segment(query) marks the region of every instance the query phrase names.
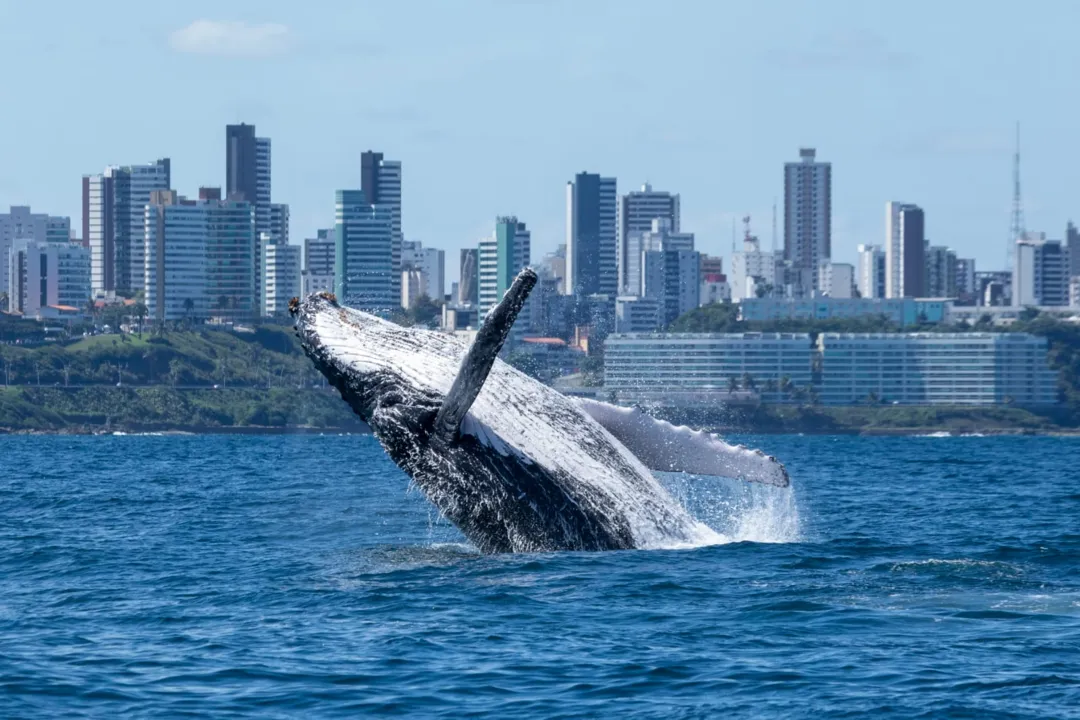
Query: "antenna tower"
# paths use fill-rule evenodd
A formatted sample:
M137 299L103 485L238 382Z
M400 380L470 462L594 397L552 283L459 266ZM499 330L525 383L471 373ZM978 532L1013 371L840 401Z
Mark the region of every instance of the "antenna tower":
M1020 126L1018 121L1016 127L1016 142L1013 163L1013 196L1010 233L1007 249L1006 270L1012 270L1016 243L1025 235L1024 218L1021 189L1020 163L1021 159L1020 150Z
M772 207L772 229L771 246L770 250L774 255L776 253L777 231L777 204L775 198Z

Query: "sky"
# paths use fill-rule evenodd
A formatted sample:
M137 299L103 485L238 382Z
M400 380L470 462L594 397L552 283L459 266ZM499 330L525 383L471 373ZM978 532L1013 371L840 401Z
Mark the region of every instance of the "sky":
M1073 76L1080 63L1080 2L973 0L882 2L875 0L382 0L276 0L163 3L123 0L100 3L0 0L0 206L30 204L35 211L68 216L81 229L80 177L108 166L172 158L174 189L193 196L200 185L224 185L225 124L246 121L273 142L273 201L290 203L293 244L332 224L334 189L360 187L360 152L371 148L403 162L403 227L406 238L446 249L448 277L457 277L457 251L492 233L496 215L515 214L532 229L534 262L565 239L565 183L582 170L617 177L621 194L644 184L681 194L682 228L695 233L698 251L729 255L734 221L748 215L766 250L772 239L772 205L778 201L782 220L783 165L809 146L833 166L833 258L854 263L857 243L883 243L887 200L917 203L926 211L927 237L990 270L1003 267L1009 234L1015 123L1021 124L1026 228L1060 238L1070 217L1080 220L1080 107Z

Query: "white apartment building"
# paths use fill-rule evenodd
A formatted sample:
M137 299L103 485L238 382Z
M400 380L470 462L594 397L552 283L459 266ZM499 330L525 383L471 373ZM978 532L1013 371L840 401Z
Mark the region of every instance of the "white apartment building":
M636 296L621 296L616 298L615 309L615 333L649 333L657 331L661 327L663 320L663 304L660 298Z
M1018 405L1047 405L1057 402L1056 375L1048 364L1048 340L1022 333L900 334L852 334L822 333L814 344L808 334L768 333L704 334L618 334L609 336L605 345L605 390L625 399L645 392L659 397L691 393L722 405L731 386L758 391L766 402L791 402L799 395L798 388L816 393L821 403L831 405L863 404L870 401L914 405L984 405L1014 403Z
M479 317L481 321L501 299L519 272L531 263L531 234L525 223L512 216L497 217L495 236L480 240L478 257ZM520 312L520 317L529 318L532 314L532 298Z
M433 248L424 248L419 268L424 275L425 292L430 298L438 302L442 302L445 295L445 250Z
M8 213L0 213L0 292L7 292L9 288L9 256L16 240L66 243L71 241L70 232L70 218L53 216L42 213L32 213L30 206L11 206Z
M621 292L626 295L639 295L644 294L642 267L644 253L651 251L670 250L694 251L694 233L681 233L674 230L669 218L654 218L647 231L631 230L622 245L623 255L620 259L619 277Z
M885 253L880 246L861 244L858 247L857 288L861 297L867 299L886 298L886 258Z
M1047 240L1044 233L1027 233L1023 239L1017 240L1012 282L1012 303L1016 306L1064 306L1069 304L1069 273L1070 261L1068 248L1060 240Z
M416 305L420 297L428 294L425 278L421 270L417 269L405 269L401 271L401 307L407 310Z
M316 292L334 292L335 257L336 248L334 228L317 230L317 238L305 238L304 243L304 248L302 278L302 293L304 297Z
M630 397L641 391L677 393L691 391L704 398L712 398L719 406L729 395L732 379L741 384L744 375L749 375L755 387L766 401L777 401L790 395L790 387L782 393L780 388L786 378L793 387L808 387L812 383L814 351L809 334L798 333L745 333L723 334L669 333L620 333L609 336L605 343L604 368L604 389Z
M848 405L874 401L907 405L990 405L1008 403L1023 405L1050 405L1057 401L1057 377L1047 362L1048 343L1046 339L1020 333L898 334L850 334L824 333L817 338L821 361L820 400L825 405Z
M740 302L746 298L756 296L755 287L765 285L777 286L777 258L774 253L761 251L758 237L748 236L744 238L742 251L733 253L732 257L730 281L733 302Z
M1069 285L1069 306L1073 308L1080 308L1080 275L1075 275L1070 278Z
M301 267L302 251L301 247L280 243L266 245L264 253L265 282L264 280L265 296L264 315L270 317L288 317L289 303L292 298L299 297L302 291L301 276Z
M830 261L823 261L819 266L819 276L818 285L820 294L833 298L844 299L849 299L853 297L855 274L854 265L843 263L834 263Z
M154 193L144 212L144 261L143 282L149 318L156 322L212 318L235 321L249 321L261 313L263 308L256 290L255 274L254 207L246 201L190 200L177 195L174 191L160 191Z
M701 281L699 295L699 306L703 306L716 303L730 302L732 298L732 290L727 280L714 275L703 276Z
M82 312L90 298L90 251L79 243L16 239L10 251L7 283L9 295L9 310L21 312L27 316L38 316L44 308L54 305Z

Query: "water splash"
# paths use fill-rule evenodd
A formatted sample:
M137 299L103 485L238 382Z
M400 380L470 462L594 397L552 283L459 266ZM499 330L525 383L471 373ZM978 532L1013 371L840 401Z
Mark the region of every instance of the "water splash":
M696 519L705 524L715 534L716 538L703 538L702 545L736 542L781 543L800 542L803 538L799 508L793 487L783 488L720 478L664 473L659 475L662 483Z

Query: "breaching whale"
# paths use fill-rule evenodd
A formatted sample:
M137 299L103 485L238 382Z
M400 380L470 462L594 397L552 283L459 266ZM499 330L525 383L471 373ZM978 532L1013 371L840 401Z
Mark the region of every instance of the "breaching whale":
M715 541L719 536L688 513L660 484L650 470L725 476L787 487L789 478L782 464L760 452L727 444L715 436L656 420L641 411L567 397L522 373L497 357L537 277L531 269L524 269L485 319L471 346L447 333L402 327L369 314L340 306L332 294L318 293L289 304L304 351L377 438L393 461L406 472L432 503L483 553L671 547Z

